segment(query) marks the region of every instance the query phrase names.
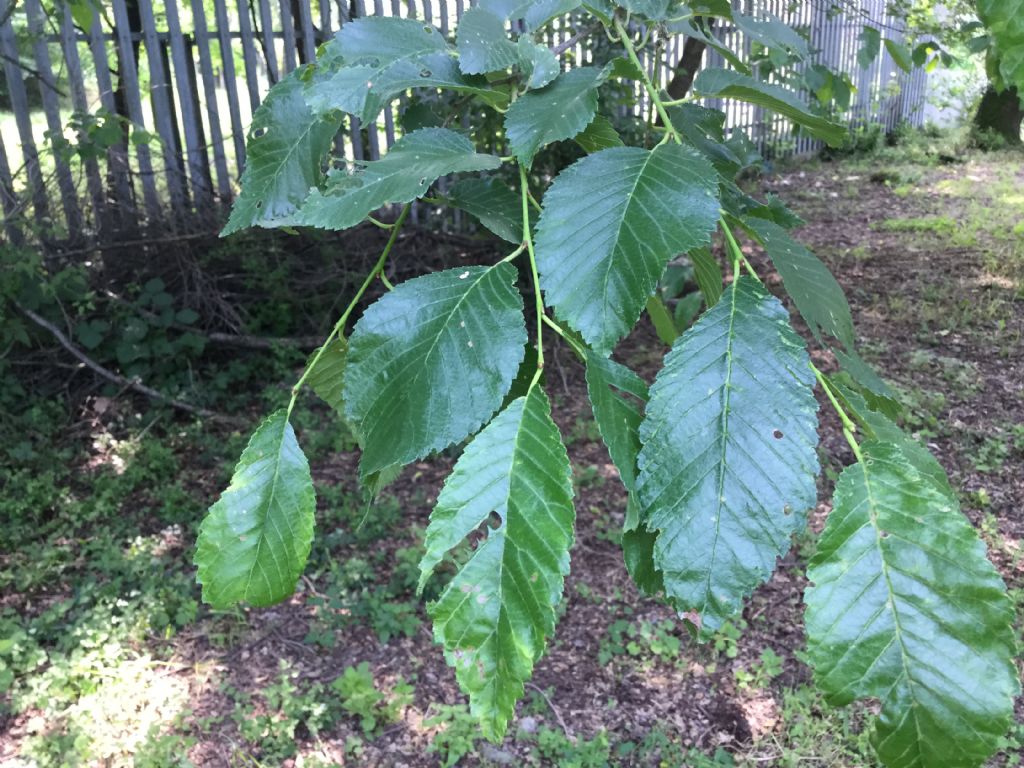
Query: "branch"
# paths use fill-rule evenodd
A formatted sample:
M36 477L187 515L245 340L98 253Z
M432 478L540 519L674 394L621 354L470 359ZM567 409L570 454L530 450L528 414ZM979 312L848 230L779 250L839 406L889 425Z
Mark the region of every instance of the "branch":
M129 389L166 404L176 409L207 418L225 421L232 421L227 417L214 412L167 396L141 383L137 378L129 379L114 372L101 365L87 355L79 348L57 327L33 311L15 302L15 307L35 324L50 333L64 349L70 353L84 365L108 381Z
M570 48L574 46L582 39L588 36L600 28L600 23L596 23L585 27L564 42L550 49L556 57L560 55Z

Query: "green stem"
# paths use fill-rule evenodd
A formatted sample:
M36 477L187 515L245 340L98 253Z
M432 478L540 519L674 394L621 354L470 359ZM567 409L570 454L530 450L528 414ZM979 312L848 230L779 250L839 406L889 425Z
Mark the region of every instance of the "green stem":
M738 244L733 234L724 217L720 217L719 222L728 242L734 265L734 273L738 273L740 262L744 265L750 275L759 282L762 282L760 278Z
M641 81L657 111L665 127L677 143L682 143L682 138L670 120L660 96L644 69L638 57L635 49L622 22L616 18L614 22L616 30L627 53L628 57L641 74Z
M528 252L534 289L537 318L537 368L531 384L531 388L539 380L544 364L543 342L542 333L545 315L543 301L530 226L529 209L529 193L527 172L524 166L519 166L521 186L523 233L523 241Z
M287 409L286 419L290 417L296 403L298 395L310 374L315 368L326 348L335 337L342 332L348 319L374 278L379 275L383 276L383 270L392 249L397 240L400 230L409 212L411 204L405 204L398 218L391 227L391 233L389 239L376 263L366 277L349 304L302 374L300 378L292 388L291 396Z
M521 254L526 248L526 243L524 242L512 252L503 258L500 263L508 262L511 261Z
M586 354L586 349L570 336L566 332L560 324L545 314L542 320L550 327L564 340L568 343L580 358L581 360L585 360Z
M858 463L864 459L855 435L858 429L838 400L832 386L824 375L814 364L809 364L818 382L827 396L833 408L838 415L842 423L844 436L851 448Z

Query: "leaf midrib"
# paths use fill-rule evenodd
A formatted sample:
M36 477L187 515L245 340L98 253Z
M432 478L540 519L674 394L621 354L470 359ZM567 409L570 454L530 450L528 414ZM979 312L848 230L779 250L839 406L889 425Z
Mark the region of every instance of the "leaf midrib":
M267 519L276 494L277 484L279 478L283 449L289 423L288 418L284 417L280 438L277 444L277 449L274 464L274 473L271 481L270 492L265 501L266 511L262 518L252 565L251 564L243 594L247 600L252 581L259 559L259 555L261 547L266 538L265 532ZM272 588L264 569L264 577L268 582L267 586Z
M913 718L917 736L918 754L921 754L920 745L924 743L924 739L916 712L919 705L917 696L914 690L914 682L908 663L908 653L902 635L902 628L895 598L895 591L889 572L889 566L882 544L881 531L878 523L877 506L868 469L868 463L861 458L860 465L863 473L865 490L868 506L868 514L875 537L875 548L878 554L889 597L888 602L893 621L895 639L900 650L901 667L908 686L908 692L912 701L910 713Z
M717 555L717 547L720 537L723 500L722 502L726 472L726 458L728 439L728 421L733 363L734 324L737 308L737 287L739 280L735 278L730 286L730 300L729 327L725 336L727 341L725 350L726 372L722 389L724 396L722 404L721 427L721 449L717 473L718 477L715 522L713 542L707 572L702 613L706 611L711 597L711 582Z

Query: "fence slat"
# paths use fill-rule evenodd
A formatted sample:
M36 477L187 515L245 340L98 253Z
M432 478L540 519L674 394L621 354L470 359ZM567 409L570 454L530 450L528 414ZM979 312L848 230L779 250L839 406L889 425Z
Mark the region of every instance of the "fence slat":
M133 52L132 35L124 0L112 0L115 19L115 28L122 67L121 76L124 82L124 90L130 119L138 128L145 130L146 123L143 112L137 71ZM141 142L136 145L136 155L146 209L150 224L155 224L160 220L161 206L157 194L150 150L147 142Z
M244 167L245 149L245 135L240 113L240 104L237 85L237 80L230 35L230 27L225 0L214 0L215 18L217 26L217 36L225 91L227 96L232 139L235 155L235 164L239 178Z
M188 170L196 212L202 220L212 215L212 186L208 177L209 168L198 110L198 97L194 89L194 59L186 50L176 2L166 2L165 9L171 52L174 68L174 82L179 100L186 147Z
M296 68L296 45L294 24L290 8L290 0L280 0L278 5L284 44L284 71L289 72Z
M73 108L80 113L87 115L90 111L87 99L77 39L69 6L65 5L59 19L59 29L64 57L67 67L68 80ZM109 221L104 198L102 181L100 175L98 162L94 156L87 154L83 162L96 230L101 238L105 234Z
M10 18L0 26L0 52L3 56L3 65L8 87L8 91L22 147L22 153L27 170L36 219L42 225L46 226L50 217L49 207L37 149L33 136L28 99L21 70L16 63L19 59L17 46L13 30L13 19Z
M17 222L20 205L14 190L13 181L3 139L2 132L0 132L0 203L4 212L4 230L10 243L15 246L21 246L24 242L24 236Z
M131 240L137 236L137 220L135 192L132 184L127 141L123 139L112 144L107 150L107 173L108 199L113 203L108 206L107 214L117 227ZM102 107L111 119L118 113L110 76L110 69L103 25L97 11L94 7L88 36L90 49Z
M256 66L256 55L254 45L254 37L247 11L249 7L246 0L238 0L237 6L239 25L239 32L241 40L246 84L249 95L251 112L255 112L260 103L259 82ZM227 55L232 55L229 38Z
M185 189L183 183L183 165L177 149L180 145L173 115L173 95L170 91L170 78L166 70L160 41L157 31L151 0L141 0L138 4L142 25L142 38L146 50L150 81L149 91L156 127L161 140L161 148L168 190L172 207L176 213L186 209ZM115 4L124 4L124 0L114 0Z
M271 84L277 83L280 78L280 72L274 35L274 22L269 0L259 0L260 25L265 59L268 69L268 74Z
M224 142L210 47L210 37L206 22L203 0L192 0L194 35L198 51L205 98L205 104L210 132L210 141L214 159L218 194L222 203L231 199L231 190L224 147Z
M299 9L300 23L302 34L302 48L305 58L305 62L311 62L315 59L316 51L316 41L313 27L311 10L309 2L298 2Z
M25 7L32 44L34 59L39 78L39 86L46 122L52 141L63 136L63 126L57 94L57 84L53 74L48 47L44 35L42 20L42 10L37 0L26 0ZM82 216L77 196L77 192L68 163L60 151L53 152L55 171L67 228L70 239L75 242L81 235L82 225Z

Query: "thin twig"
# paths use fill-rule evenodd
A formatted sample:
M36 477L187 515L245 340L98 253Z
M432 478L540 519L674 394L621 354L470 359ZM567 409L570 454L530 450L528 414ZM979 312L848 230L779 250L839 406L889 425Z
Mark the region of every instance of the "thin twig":
M527 682L526 686L537 692L544 700L554 715L558 723L566 736L571 742L575 744L576 738L571 730L562 717L560 712L542 688L531 682Z
M36 313L18 303L14 303L17 309L39 327L49 332L58 342L65 349L91 370L111 382L135 391L148 397L164 403L176 409L204 417L224 421L233 421L229 417L167 396L145 385L137 379L129 379L106 368L88 356L67 337L59 328Z
M578 43L582 39L590 35L600 27L599 23L586 26L574 35L562 43L550 49L553 54L557 57Z

